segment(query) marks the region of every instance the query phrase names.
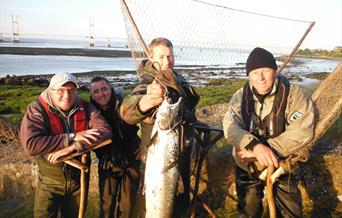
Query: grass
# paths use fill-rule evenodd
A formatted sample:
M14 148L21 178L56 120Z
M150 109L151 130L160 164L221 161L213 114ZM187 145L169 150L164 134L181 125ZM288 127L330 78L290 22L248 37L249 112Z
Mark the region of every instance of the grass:
M197 87L196 90L201 97L198 107L207 106L213 105L221 103L227 103L234 93L240 88L244 85L245 81L243 80L234 80L229 82L225 82L224 85L215 86L203 87Z
M6 116L10 120L16 122L20 122L25 112L28 105L36 99L45 88L36 86L24 85L6 85L2 84L0 87L0 114ZM237 89L244 85L244 80L236 80L232 81L224 80L216 81L211 83L221 84L217 86L203 87L196 88L201 97L201 99L198 106L204 106L227 102L231 97ZM89 101L90 93L86 90L81 89L77 92L83 100ZM129 90L124 90L125 94L129 93Z
M20 205L13 209L9 209L1 212L0 214L0 218L10 217L13 218L28 218L33 217L34 203L34 193L32 193L25 198ZM90 193L88 197L88 205L86 211L85 217L93 218L98 217L99 213L99 196L94 194Z
M28 105L36 99L45 88L43 87L27 85L8 85L2 84L0 87L0 115L6 115L7 118L12 121L17 122L21 121L24 114ZM89 99L89 92L85 90L78 90L78 94L82 97L81 98L88 101Z

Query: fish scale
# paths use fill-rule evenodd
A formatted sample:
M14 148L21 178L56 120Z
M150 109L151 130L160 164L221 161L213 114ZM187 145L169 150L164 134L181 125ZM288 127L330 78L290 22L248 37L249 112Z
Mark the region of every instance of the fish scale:
M152 142L148 149L146 164L145 177L146 212L146 217L156 218L161 217L172 217L177 189L178 179L180 175L178 168L178 161L180 148L179 137L179 127L178 122L182 108L182 97L174 104L170 104L166 97L157 111L156 118L152 133Z

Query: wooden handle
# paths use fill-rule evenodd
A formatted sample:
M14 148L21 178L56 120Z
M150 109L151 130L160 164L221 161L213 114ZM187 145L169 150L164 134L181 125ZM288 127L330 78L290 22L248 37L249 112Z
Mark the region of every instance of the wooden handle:
M70 154L61 157L57 159L54 163L55 164L63 162L72 158L86 153L92 150L94 150L109 144L113 141L110 139L107 140L102 142L98 144L92 145L89 146L88 149L84 150L85 151L79 152L75 151Z

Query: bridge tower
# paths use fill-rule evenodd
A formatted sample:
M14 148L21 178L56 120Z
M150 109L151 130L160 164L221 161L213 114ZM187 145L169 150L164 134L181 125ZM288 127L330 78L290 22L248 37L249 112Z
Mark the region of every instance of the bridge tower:
M110 37L107 38L107 43L106 44L108 48L112 47L112 45Z
M88 47L94 47L94 18L90 17L89 22L89 34Z
M19 41L19 23L18 16L13 16L13 15L11 16L12 20L12 39L13 43L18 43Z

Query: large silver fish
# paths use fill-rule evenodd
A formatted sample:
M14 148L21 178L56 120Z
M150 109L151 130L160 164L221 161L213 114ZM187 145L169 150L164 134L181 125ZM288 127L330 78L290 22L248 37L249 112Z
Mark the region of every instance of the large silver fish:
M162 103L159 108L156 115L156 120L153 129L151 139L151 143L148 149L146 164L145 175L146 212L146 217L151 218L157 218L161 217L165 218L172 217L178 182L178 179L180 175L178 168L178 163L180 148L180 139L179 130L182 114L182 98L179 98L178 103L170 104L168 99L166 98Z

